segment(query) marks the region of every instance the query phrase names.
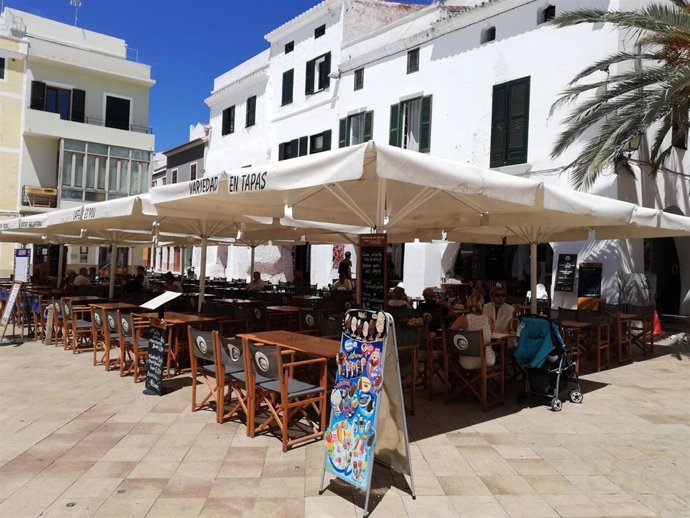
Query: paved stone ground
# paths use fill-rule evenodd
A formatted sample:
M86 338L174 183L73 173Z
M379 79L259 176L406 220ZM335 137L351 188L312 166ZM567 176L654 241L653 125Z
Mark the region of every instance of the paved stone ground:
M92 366L90 353L77 355L30 341L20 347L0 347L0 516L5 517L228 517L232 516L283 517L361 517L363 497L335 480L324 495L317 496L323 456L323 442L282 453L278 439L271 437L247 438L242 424L216 425L212 412L190 412L190 378L172 380L177 390L161 398L141 395L142 385ZM373 517L613 517L690 516L690 357L671 344L654 358L583 377L584 404L565 404L561 413L553 413L544 406L525 407L510 403L484 414L473 401L446 403L419 398L417 414L409 419L413 468L418 498L412 501L404 478L377 467L374 474Z

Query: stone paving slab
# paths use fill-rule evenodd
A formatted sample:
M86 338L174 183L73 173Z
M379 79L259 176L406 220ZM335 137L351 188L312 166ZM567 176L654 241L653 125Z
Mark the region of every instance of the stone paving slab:
M181 377L171 382L178 389L162 397L143 396L143 385L92 365L90 352L77 355L31 341L17 347L0 347L0 517L273 517L362 517L363 494L333 479L323 495L318 495L324 443L317 443L282 453L279 441L272 437L247 438L244 426L237 423L215 424L215 415L208 411L190 412L190 377ZM378 467L373 472L372 517L690 517L690 358L678 343L659 347L658 356L582 377L584 404L564 404L562 412L555 414L539 403L518 405L509 394L505 405L485 413L472 401L428 401L419 391L416 415L408 417L416 499L411 498L406 478Z

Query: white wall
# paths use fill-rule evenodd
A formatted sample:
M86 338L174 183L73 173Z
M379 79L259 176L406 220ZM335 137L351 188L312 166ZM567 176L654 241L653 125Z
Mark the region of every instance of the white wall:
M332 255L333 245L311 245L310 268L310 278L311 284L317 284L319 288L327 288L329 284L333 284L333 279L338 279L338 268L333 266ZM357 277L357 247L351 244L345 244L345 251L351 252L351 260L353 267L353 277Z

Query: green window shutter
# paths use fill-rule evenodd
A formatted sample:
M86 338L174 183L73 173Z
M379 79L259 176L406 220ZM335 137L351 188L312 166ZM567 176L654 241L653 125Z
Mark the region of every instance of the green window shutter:
M283 106L293 102L293 90L294 72L294 68L283 73L282 94L282 98L281 102Z
M319 80L319 85L320 89L324 89L328 87L330 83L330 79L329 75L331 71L331 56L330 52L324 56L325 58L321 65Z
M505 165L506 159L507 118L508 109L507 105L508 101L508 88L506 84L495 85L493 89L492 110L491 137L490 167L500 167Z
M38 110L45 110L46 85L44 82L36 81L32 81L31 93L30 108Z
M281 143L280 145L279 143L279 155L278 160L281 161L285 159L285 143Z
M252 96L247 99L246 104L246 117L245 126L248 127L255 125L256 107L256 96Z
M71 120L77 122L83 123L85 120L85 91L78 89L72 89L72 99Z
M374 111L369 111L365 113L364 130L363 140L366 142L373 140L373 117Z
M326 151L331 149L332 130L328 130L323 133L323 138L324 142L323 147L323 151Z
M425 153L430 153L430 147L431 126L432 110L432 96L427 96L422 98L421 104L420 125L420 136L419 151Z
M228 119L229 111L230 110L226 109L222 111L222 124L221 135L225 135L229 133L228 128Z
M235 106L232 106L229 110L229 124L228 129L229 133L234 133L235 129L235 110L236 112Z
M314 93L315 69L315 62L316 61L312 60L307 62L306 67L306 82L305 93L308 95Z
M402 122L401 118L402 112L402 104L396 104L391 106L390 117L390 125L389 144L397 147L401 147L402 137Z
M339 122L339 148L345 147L349 145L349 129L348 118L342 118Z
M298 152L299 156L303 156L308 154L309 138L310 137L305 136L298 138Z
M528 143L529 108L530 92L530 77L526 77L510 83L508 93L508 130L506 160L507 165L527 163Z

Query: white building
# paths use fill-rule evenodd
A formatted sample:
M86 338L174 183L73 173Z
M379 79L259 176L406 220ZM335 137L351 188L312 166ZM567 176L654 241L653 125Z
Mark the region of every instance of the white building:
M556 160L549 156L566 111L550 114L551 106L574 75L596 61L631 45L627 35L597 24L557 29L545 23L557 13L587 6L605 9L633 9L647 2L630 0L496 0L489 2L448 1L427 6L371 0L326 0L266 35L270 48L217 78L209 98L211 134L206 172L210 175L226 169L291 158L371 139L510 174L531 176L541 181L570 185L562 169L578 152L578 145ZM556 243L540 259L544 264L540 279L549 282L560 253L578 253L578 263L595 262L603 264L602 296L615 301L619 295L618 276L629 273L656 274L661 312L690 314L690 272L680 268L690 257L690 239L663 240ZM426 285L438 285L445 273L475 260L475 274L489 277L489 264L498 262L503 277L521 279L525 250L513 250L505 256L488 247L462 248L457 245L405 245L404 280L409 295L418 295ZM652 207L690 215L690 181L684 175L684 150L676 148L666 167L671 170L654 179L639 170L636 179L611 171L601 176L592 192ZM312 247L312 282L329 283L334 272L316 266L330 262L330 248ZM554 305L574 306L578 293L554 293ZM631 158L644 159L636 151Z
M20 141L16 149L16 165L1 172L5 181L17 181L16 210L23 214L36 213L145 192L149 190L154 137L148 125L149 91L153 84L149 66L127 59L127 45L124 40L57 22L24 12L6 8L0 17L0 32L7 38L23 44L24 53L13 53L10 58L21 63L20 111L14 123L20 130ZM98 248L72 247L66 262L70 267L95 265L98 260ZM56 262L48 249L36 254L37 264Z

